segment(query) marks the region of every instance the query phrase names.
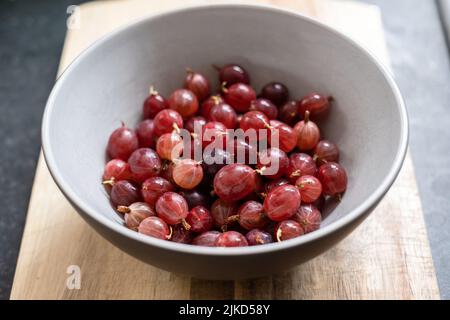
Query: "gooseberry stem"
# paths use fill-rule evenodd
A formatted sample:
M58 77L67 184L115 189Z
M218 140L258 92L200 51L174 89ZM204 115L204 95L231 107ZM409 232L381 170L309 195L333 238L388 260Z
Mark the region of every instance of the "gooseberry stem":
M221 91L225 93L229 92L228 91L228 89L226 87L227 82L225 80L223 83L222 81L221 87Z
M118 212L125 214L125 213L129 213L131 211L129 207L127 206L118 206L117 209Z
M276 234L276 238L278 242L281 242L282 230L281 228L278 228Z
M233 223L240 220L238 219L240 218L239 215L236 214L236 215L229 216L227 220L227 224L229 223Z
M295 170L295 171L291 173L290 177L300 177L301 175L301 171L302 170L299 169Z
M220 97L219 99L218 95L215 95L211 97L215 105L219 104L220 102Z
M181 220L181 222L183 226L186 230L190 230L191 228L191 227L184 218Z
M169 240L171 239L173 234L173 230L172 226L169 226L170 233L168 233L170 234L166 236L166 239Z
M309 121L310 113L308 110L306 112L305 110L304 122L307 123Z
M103 181L102 184L105 185L113 186L115 184L115 180L113 176L111 179Z
M177 124L177 123L174 122L172 125L174 131L178 134L180 134L180 129Z
M149 88L149 95L153 96L158 95L158 93L155 89L153 85L152 84Z

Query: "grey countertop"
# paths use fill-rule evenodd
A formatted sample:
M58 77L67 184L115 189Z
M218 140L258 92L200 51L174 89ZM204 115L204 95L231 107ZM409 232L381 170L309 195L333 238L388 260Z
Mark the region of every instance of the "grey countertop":
M40 122L45 103L54 81L65 34L66 10L68 6L82 2L71 0L12 1L0 0L0 148L0 194L2 213L0 217L0 299L8 299L11 286L36 164L40 148ZM432 251L442 297L450 299L450 198L447 193L450 188L450 115L447 111L450 98L450 74L448 49L443 26L448 26L443 19L447 16L437 8L446 9L450 6L438 6L434 0L361 0L380 6L393 68L396 79L405 98L409 111L411 131L410 143Z

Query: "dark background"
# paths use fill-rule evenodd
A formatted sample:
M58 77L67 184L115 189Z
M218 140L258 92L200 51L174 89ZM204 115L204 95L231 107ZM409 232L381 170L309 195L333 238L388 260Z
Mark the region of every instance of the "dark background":
M84 2L77 0L15 0L0 0L0 216L0 299L8 299L11 287L36 165L40 149L40 133L41 119L46 100L54 82L66 30L67 6ZM446 1L424 0L361 0L381 7L393 71L409 108L411 135L410 143L434 261L437 272L442 298L450 299L450 197L448 192L450 185L450 115L447 110L450 99L450 74L448 48L445 36L446 14Z

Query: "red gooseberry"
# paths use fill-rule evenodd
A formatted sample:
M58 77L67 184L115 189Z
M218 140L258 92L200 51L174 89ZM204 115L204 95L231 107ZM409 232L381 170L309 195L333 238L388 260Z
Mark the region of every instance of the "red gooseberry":
M304 230L303 229L299 223L293 220L284 220L279 223L276 228L275 231L277 241L283 241L295 238L304 234Z
M316 201L321 196L322 192L322 186L320 182L315 176L305 175L298 178L296 182L297 189L299 188L301 196L301 201L305 203L312 203Z
M223 95L226 102L230 105L238 112L246 112L249 110L251 101L255 100L256 96L255 92L249 85L242 83L236 83L227 88L223 86Z
M340 164L333 162L328 162L319 167L318 174L318 178L322 184L323 194L331 196L338 196L346 190L347 186L347 175L345 170Z
M191 91L186 89L178 89L173 92L169 98L169 108L178 112L182 117L187 118L193 115L197 112L199 107L199 103L197 98L195 94Z
M237 247L248 246L248 243L246 239L241 233L234 231L228 231L219 235L217 239L216 238L215 246L218 247Z
M225 201L236 201L244 198L256 190L256 171L247 165L239 164L231 164L225 166L218 171L214 179L214 190L217 196L218 196Z
M271 220L276 221L282 221L288 219L294 215L301 203L301 196L299 190L293 185L288 184L279 186L269 192L265 198L263 206L266 214Z
M188 68L184 84L184 88L189 90L194 93L197 98L200 102L206 99L210 94L210 85L208 79L203 75Z
M310 204L302 204L291 219L295 221L300 224L305 233L309 233L316 230L320 228L320 225L322 220L321 213L314 205Z
M180 195L174 192L166 192L157 199L155 207L158 217L164 220L167 224L172 225L180 224L181 222L186 229L190 229L190 227L185 220L188 213L188 206L186 200Z
M169 133L173 131L183 127L183 119L181 115L177 111L169 109L164 109L157 114L154 119L154 133L156 136L160 136L165 133Z
M139 148L139 143L138 138L134 130L127 128L123 122L121 127L113 131L109 138L107 146L107 151L109 156L114 159L115 158L121 159L127 161L132 152Z
M155 206L156 202L161 195L174 189L172 183L165 179L161 177L153 177L144 181L141 188L141 191L144 201L153 207Z
M156 115L158 113L162 110L168 108L168 103L166 99L162 96L151 86L150 89L150 93L149 95L144 102L143 107L143 113L144 119L153 119Z
M140 148L133 152L130 157L128 161L131 171L133 175L133 180L141 183L147 179L151 177L158 176L161 170L162 165L159 157L157 153L153 149L147 148Z
M140 224L138 228L138 232L153 237L164 240L167 240L171 238L171 228L160 218L155 216L151 216L143 220Z
M319 141L320 137L320 131L317 125L313 121L309 120L309 111L305 111L305 120L301 121L295 125L294 130L297 136L297 146L300 151L306 151L314 149Z

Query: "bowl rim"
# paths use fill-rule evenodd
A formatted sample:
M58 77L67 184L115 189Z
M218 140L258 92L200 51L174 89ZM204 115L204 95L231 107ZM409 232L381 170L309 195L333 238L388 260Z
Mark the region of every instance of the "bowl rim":
M208 4L204 5L189 5L155 14L151 14L118 28L96 40L80 53L66 68L57 79L47 101L42 122L42 149L49 171L59 188L72 205L76 207L81 215L85 214L104 227L117 233L123 237L162 249L180 253L188 254L214 256L232 256L265 254L270 252L286 250L307 244L331 234L348 225L362 216L379 202L392 185L399 173L406 155L409 135L407 110L399 89L390 72L369 49L337 30L315 19L291 10L264 4ZM55 99L68 74L92 51L117 35L124 33L130 28L136 28L150 20L160 19L169 16L193 11L212 10L220 10L222 9L239 9L264 11L297 18L326 30L357 48L378 68L385 78L394 95L400 116L400 141L397 153L387 175L372 194L359 205L341 218L311 233L286 241L257 246L230 248L221 249L216 247L207 247L176 243L150 237L131 230L99 213L79 197L66 180L59 170L53 153L50 135L51 127L50 119L54 106Z

